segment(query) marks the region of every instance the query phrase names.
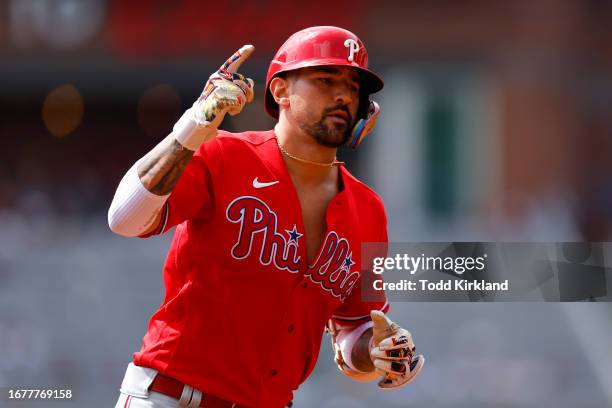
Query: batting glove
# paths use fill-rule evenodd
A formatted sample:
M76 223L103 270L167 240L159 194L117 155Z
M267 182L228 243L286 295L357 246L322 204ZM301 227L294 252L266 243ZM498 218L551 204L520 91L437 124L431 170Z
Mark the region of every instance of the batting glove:
M233 116L240 113L246 103L252 101L254 97L254 81L237 72L241 64L255 51L253 45L244 45L235 53L215 72L209 78L200 97L195 101L193 105L176 124L173 131L178 142L190 150L196 150L200 144L215 137L218 128L226 114Z
M370 355L377 372L384 376L378 383L379 388L387 390L400 388L410 383L420 372L424 364L425 360L423 356L419 355L413 358L413 354L416 350L411 333L390 320L385 314L379 311L372 311L371 316L373 323L373 330L372 343L370 349Z

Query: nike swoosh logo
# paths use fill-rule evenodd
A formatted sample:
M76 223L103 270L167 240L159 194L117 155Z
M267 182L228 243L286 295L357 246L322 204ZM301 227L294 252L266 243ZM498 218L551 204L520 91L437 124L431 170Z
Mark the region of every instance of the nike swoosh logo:
M257 189L266 187L274 185L279 183L279 181L278 180L269 182L261 182L257 179L259 178L257 176L253 181L252 183L253 187Z

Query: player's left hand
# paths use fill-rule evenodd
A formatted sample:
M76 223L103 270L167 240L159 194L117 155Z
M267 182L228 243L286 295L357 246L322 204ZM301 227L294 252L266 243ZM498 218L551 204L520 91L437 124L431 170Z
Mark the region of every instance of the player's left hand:
M411 333L390 320L385 314L379 311L372 311L371 316L373 323L373 331L372 346L370 351L370 355L376 369L383 377L378 384L379 388L384 389L396 389L404 386L410 383L420 372L424 364L425 360L422 355L412 356L416 350Z

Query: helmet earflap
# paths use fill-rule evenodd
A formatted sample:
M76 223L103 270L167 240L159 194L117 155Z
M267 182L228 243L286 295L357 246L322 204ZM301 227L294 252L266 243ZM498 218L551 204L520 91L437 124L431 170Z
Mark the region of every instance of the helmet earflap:
M355 151L363 140L373 129L380 113L380 108L377 102L368 100L366 100L367 111L364 116L359 116L353 128L348 144Z

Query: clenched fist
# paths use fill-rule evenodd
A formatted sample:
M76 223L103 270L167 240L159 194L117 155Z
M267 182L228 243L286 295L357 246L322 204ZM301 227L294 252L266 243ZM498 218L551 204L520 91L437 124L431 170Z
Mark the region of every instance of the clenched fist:
M173 133L177 141L186 148L195 151L201 143L212 139L216 136L218 128L226 114L235 115L240 113L246 103L254 99L253 80L237 72L241 64L255 51L253 45L245 45L237 51L215 72L209 78L202 93L190 109L188 109L175 125L173 129Z
M383 375L383 378L379 381L378 386L383 389L391 389L403 387L409 383L416 377L423 367L425 359L421 354L413 358L413 354L416 350L411 333L390 320L385 314L379 311L372 311L371 316L373 323L373 328L372 347L370 351L370 355L377 372Z

